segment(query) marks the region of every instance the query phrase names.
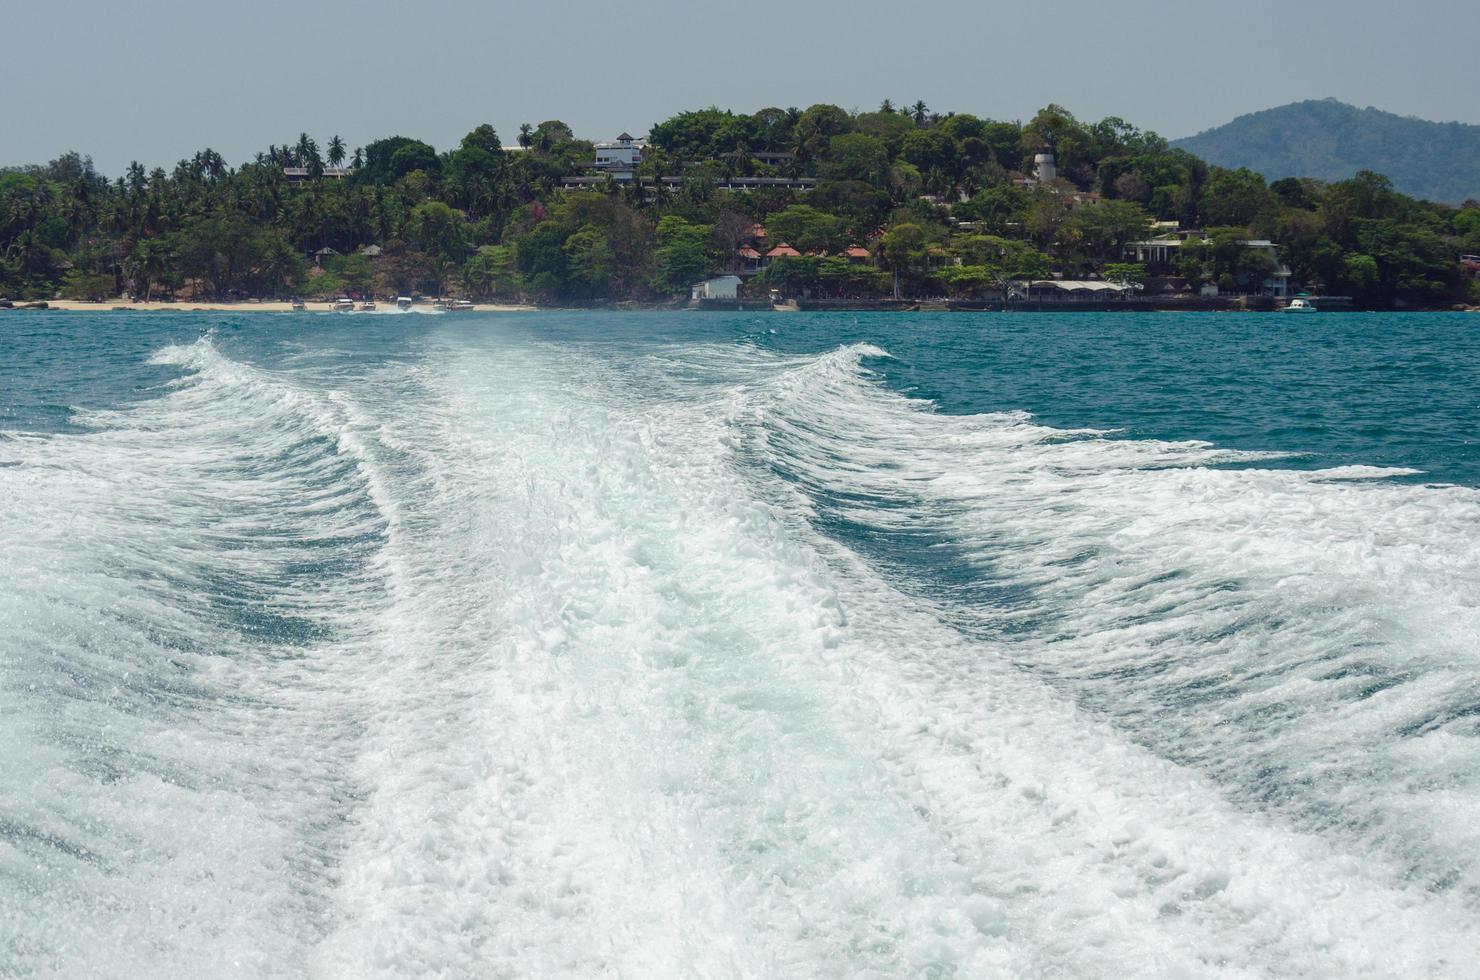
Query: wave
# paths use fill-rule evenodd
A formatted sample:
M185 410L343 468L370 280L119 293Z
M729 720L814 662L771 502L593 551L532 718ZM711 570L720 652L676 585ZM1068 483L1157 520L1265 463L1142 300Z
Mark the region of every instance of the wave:
M0 555L15 577L4 595L5 704L0 719L7 751L0 844L0 895L8 933L0 960L8 974L213 975L232 962L243 972L287 961L321 929L335 816L355 793L338 752L319 750L324 719L311 709L317 657L364 643L358 614L384 590L373 564L392 522L377 504L352 435L326 406L280 380L223 358L208 339L158 355L189 372L159 397L127 411L78 413L90 432L1 443L4 508Z
M1020 413L952 418L885 388L871 372L887 352L864 344L797 358L742 345L583 346L456 330L422 340L415 358L374 363L323 354L262 368L205 340L157 355L187 374L152 402L86 417L90 432L0 443L0 482L10 498L0 556L25 586L2 597L7 680L0 733L24 763L0 771L0 911L16 929L0 948L0 971L114 975L495 976L1464 976L1477 916L1467 822L1439 817L1475 806L1462 719L1474 494L1366 479L1372 472L1262 469L1274 455L1049 428ZM1361 670L1391 683L1362 696Z
M1047 429L1023 415L946 416L881 388L849 350L788 373L765 392L748 446L755 459L799 489L811 522L865 552L874 564L964 632L1003 646L1006 657L1157 754L1205 774L1242 807L1275 813L1303 830L1338 834L1353 852L1385 855L1403 876L1480 900L1480 867L1471 856L1479 839L1454 821L1456 787L1474 788L1474 649L1480 615L1470 597L1480 585L1480 563L1473 546L1480 496L1472 489L1384 483L1410 469L1352 466L1306 471L1258 466L1282 454L1225 451L1204 443L1106 438L1107 433Z

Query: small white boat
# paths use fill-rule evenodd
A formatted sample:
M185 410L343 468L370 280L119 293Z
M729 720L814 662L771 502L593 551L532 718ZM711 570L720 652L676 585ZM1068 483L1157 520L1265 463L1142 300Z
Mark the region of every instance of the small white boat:
M1294 313L1304 312L1309 313L1317 312L1317 308L1307 299L1303 297L1294 298L1281 312Z
M302 299L294 298L291 302L291 309L295 312L301 312L306 311L307 307L306 303Z
M469 312L474 310L474 303L465 299L459 299L451 302L448 309L454 312Z
M412 308L413 302L411 298L406 296L399 296L396 301L397 308L402 311L408 311Z
M374 301L367 300L361 304L359 308L361 312L374 312L376 309L376 305Z
M350 298L341 296L334 300L331 307L334 312L353 312L355 307L354 302Z

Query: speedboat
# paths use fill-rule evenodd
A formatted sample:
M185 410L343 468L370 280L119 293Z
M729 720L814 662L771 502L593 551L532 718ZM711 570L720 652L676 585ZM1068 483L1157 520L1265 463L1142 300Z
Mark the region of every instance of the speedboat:
M301 312L306 311L307 307L306 303L301 298L294 298L291 302L291 310L295 312Z
M354 301L347 297L342 296L335 299L332 304L332 310L335 312L354 312Z
M1302 297L1297 297L1290 302L1282 311L1287 313L1296 312L1303 312L1310 313L1317 312L1317 308L1307 299Z
M459 299L451 302L448 309L454 312L469 312L474 310L474 305L471 301L464 299Z
M399 296L396 301L397 308L402 311L408 311L412 308L413 302L412 298L407 296Z
M367 300L361 304L359 308L361 312L374 312L376 309L376 303L372 300Z

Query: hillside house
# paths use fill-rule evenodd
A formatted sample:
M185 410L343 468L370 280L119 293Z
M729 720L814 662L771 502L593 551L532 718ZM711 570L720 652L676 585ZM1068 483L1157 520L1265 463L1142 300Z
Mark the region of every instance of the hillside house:
M595 153L594 168L608 174L612 179L620 181L629 181L633 179L635 169L641 160L647 144L645 140L637 139L624 131L615 140L595 143Z

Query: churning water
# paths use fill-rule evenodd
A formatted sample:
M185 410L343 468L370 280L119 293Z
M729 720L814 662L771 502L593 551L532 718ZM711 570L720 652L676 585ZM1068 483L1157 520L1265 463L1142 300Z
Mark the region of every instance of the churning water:
M1476 977L1480 971L1480 324L1474 317L956 316L560 314L427 317L10 314L0 322L0 972L16 977Z

